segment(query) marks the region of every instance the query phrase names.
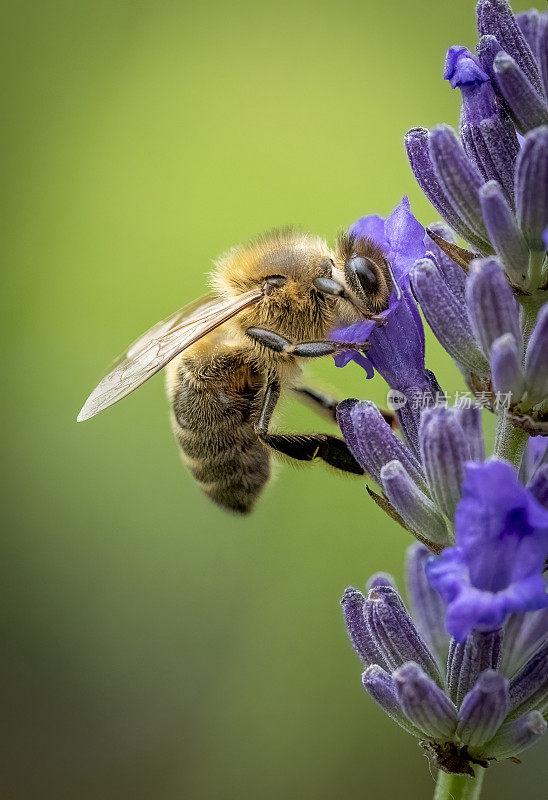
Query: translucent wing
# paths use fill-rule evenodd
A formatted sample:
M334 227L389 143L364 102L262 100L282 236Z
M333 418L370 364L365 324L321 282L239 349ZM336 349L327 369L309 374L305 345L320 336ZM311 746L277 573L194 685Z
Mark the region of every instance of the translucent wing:
M88 398L77 417L77 421L84 421L117 402L140 386L169 363L175 357L192 344L246 308L256 303L264 294L259 290L251 290L235 298L221 299L208 296L176 312L166 319L156 324L138 339L115 361L111 370L101 381Z

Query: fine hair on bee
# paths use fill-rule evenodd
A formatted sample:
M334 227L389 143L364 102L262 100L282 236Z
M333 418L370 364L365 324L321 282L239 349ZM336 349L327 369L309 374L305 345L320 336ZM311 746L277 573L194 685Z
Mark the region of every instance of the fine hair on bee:
M333 251L322 238L286 228L264 234L244 246L233 248L216 260L209 295L152 327L122 354L85 403L77 420L88 419L127 395L167 365L167 389L173 430L181 450L181 457L204 493L221 507L237 513L249 513L270 476L273 452L302 462L320 460L347 473L364 474L342 438L324 433L286 434L271 431L271 420L281 392L287 390L334 419L337 402L302 384L301 375L305 360L334 354L342 347L329 337L334 328L366 318L381 319L376 316L386 308L393 284L389 265L381 249L368 239L341 233ZM388 411L384 417L391 423L394 417Z

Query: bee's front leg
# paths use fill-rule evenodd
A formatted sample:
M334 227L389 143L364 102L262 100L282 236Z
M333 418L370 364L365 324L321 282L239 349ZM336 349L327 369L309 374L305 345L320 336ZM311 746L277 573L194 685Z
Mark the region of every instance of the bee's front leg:
M311 341L294 344L284 337L279 334L269 330L261 328L247 328L246 335L264 347L277 353L285 354L303 358L315 358L334 354L340 349L340 345L334 342L328 341Z

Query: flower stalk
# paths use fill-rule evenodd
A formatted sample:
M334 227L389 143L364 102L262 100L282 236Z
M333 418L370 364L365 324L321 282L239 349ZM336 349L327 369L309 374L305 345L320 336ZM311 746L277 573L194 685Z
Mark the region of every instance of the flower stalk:
M439 772L434 796L434 800L477 800L480 796L485 771L482 767L477 767L476 774L472 776L447 773L441 770Z

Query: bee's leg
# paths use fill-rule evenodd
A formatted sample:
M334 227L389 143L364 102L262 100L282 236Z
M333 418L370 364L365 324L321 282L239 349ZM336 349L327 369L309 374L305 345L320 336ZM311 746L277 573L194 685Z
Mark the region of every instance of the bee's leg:
M294 344L284 337L279 334L269 330L261 328L248 328L245 333L255 341L263 346L275 352L305 358L314 358L329 355L336 353L340 346L336 342L326 341L311 341Z
M299 400L315 410L330 421L337 423L336 410L339 401L325 395L315 389L305 386L295 386L291 388ZM398 424L394 412L384 409L379 408L380 413L388 424L393 428L397 428Z
M262 442L279 453L294 459L302 461L312 461L319 458L337 469L355 474L363 474L364 471L352 455L343 439L327 434L271 434L268 429L270 421L280 393L280 384L275 378L267 383L263 397L263 403L256 427L257 433Z

